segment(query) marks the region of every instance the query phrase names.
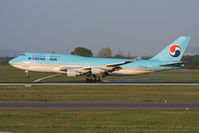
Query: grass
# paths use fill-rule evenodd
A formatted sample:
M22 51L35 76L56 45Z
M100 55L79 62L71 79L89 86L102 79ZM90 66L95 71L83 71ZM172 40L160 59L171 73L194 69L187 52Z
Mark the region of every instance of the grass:
M100 110L91 111L87 110L83 110L77 111L71 110L67 111L63 110L0 110L0 131L10 131L24 133L71 133L199 133L199 112L196 110L192 110L188 112L182 110L166 111L160 111L154 110L144 111L116 110L118 111L110 110L106 111Z
M188 112L184 110L104 110L0 110L0 131L8 131L24 133L69 133L199 133L199 110L191 110ZM35 102L54 102L58 101L63 102L164 102L164 100L168 100L168 102L199 102L199 86L127 86L123 85L117 86L96 86L34 86L30 87L18 86L0 86L0 101L11 101L18 102L16 101ZM161 82L165 81L167 82L171 81L176 82L199 82L199 70L173 70L171 71L160 72L142 75L121 77L109 77L105 80L125 80L127 79L131 81L157 81ZM50 75L49 73L30 73L32 78L29 81L24 78L25 75L23 70L19 70L6 65L0 65L0 82L31 82L39 78ZM84 77L73 78L69 78L65 75L61 75L54 78L43 80L46 82L80 82L84 81Z
M53 75L53 73L41 73L33 72L29 72L29 74L31 77L32 78L28 80L26 79L25 78L25 74L24 70L17 69L12 67L9 65L0 65L0 82L32 82L37 79L51 75ZM55 80L53 81L65 81L74 82L82 80L84 81L84 78L83 77L73 78L68 77L65 75L62 75L58 76L54 78L51 78Z
M199 70L187 69L178 69L180 70L175 70L165 71L147 74L132 76L109 76L104 80L116 80L133 82L137 81L142 82L150 81L157 82L199 82ZM31 82L39 78L47 76L52 75L52 73L42 73L30 72L31 79L27 80L25 78L25 74L24 70L20 70L12 67L9 65L0 65L0 82ZM57 76L52 78L43 80L42 82L85 82L85 77L68 77L64 74Z
M50 101L75 102L164 102L167 98L168 102L199 102L199 86L127 86L123 85L117 86L97 86L92 86L34 86L30 87L18 86L0 86L0 101L29 101L46 102Z

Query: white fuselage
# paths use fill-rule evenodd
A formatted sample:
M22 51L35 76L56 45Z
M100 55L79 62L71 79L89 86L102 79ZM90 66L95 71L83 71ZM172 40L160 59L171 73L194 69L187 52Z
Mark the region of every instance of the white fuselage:
M64 68L63 67L68 69L72 69L84 67L89 67L87 66L80 65L62 64L43 64L27 63L10 63L10 65L19 69L25 70L25 71L42 72L57 73L61 73L65 74L68 72L62 71L61 72L60 68ZM115 71L110 75L134 75L148 73L157 71L161 71L157 69L151 69L137 68L123 67L123 68L117 71Z

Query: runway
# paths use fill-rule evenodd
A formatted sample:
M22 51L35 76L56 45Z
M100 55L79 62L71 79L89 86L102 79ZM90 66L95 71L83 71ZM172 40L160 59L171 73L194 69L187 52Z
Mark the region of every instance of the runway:
M48 82L41 82L37 83L27 82L29 83L25 82L3 82L5 83L0 83L0 86L28 86L26 87L31 86L43 86L41 85L48 86L77 86L81 85L81 86L85 85L85 86L102 85L106 85L104 86L111 85L149 85L158 86L156 85L162 86L166 86L164 85L171 86L175 85L178 86L191 86L189 85L199 86L199 83L197 82L190 83L190 82L161 82L132 82L113 82L115 83L108 82L102 83L104 82L100 83L84 83L80 82L74 83L58 83L60 82L55 83L51 82L52 83Z
M172 109L182 109L186 110L187 108L192 109L199 109L199 103L195 102L175 103L170 103L150 102L106 102L0 102L0 109L59 109L70 110L91 109L102 110L106 109L123 110L134 110L138 109L151 110L162 110L167 109L165 110Z

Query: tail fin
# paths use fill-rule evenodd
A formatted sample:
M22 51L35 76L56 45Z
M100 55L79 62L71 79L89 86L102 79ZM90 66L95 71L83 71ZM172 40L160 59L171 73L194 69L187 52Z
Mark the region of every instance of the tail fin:
M164 49L159 53L152 58L150 59L153 60L169 61L180 61L187 47L190 40L190 37L186 36L182 36L180 37L169 45L169 46Z

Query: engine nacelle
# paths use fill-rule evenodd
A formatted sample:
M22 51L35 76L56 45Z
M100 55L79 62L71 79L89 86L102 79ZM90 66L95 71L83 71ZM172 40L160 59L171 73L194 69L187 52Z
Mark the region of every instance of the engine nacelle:
M80 73L76 71L72 70L67 70L67 76L70 77L75 77L80 76Z
M97 68L92 68L91 70L91 74L94 75L99 75L104 73L106 71L100 68L95 67Z

